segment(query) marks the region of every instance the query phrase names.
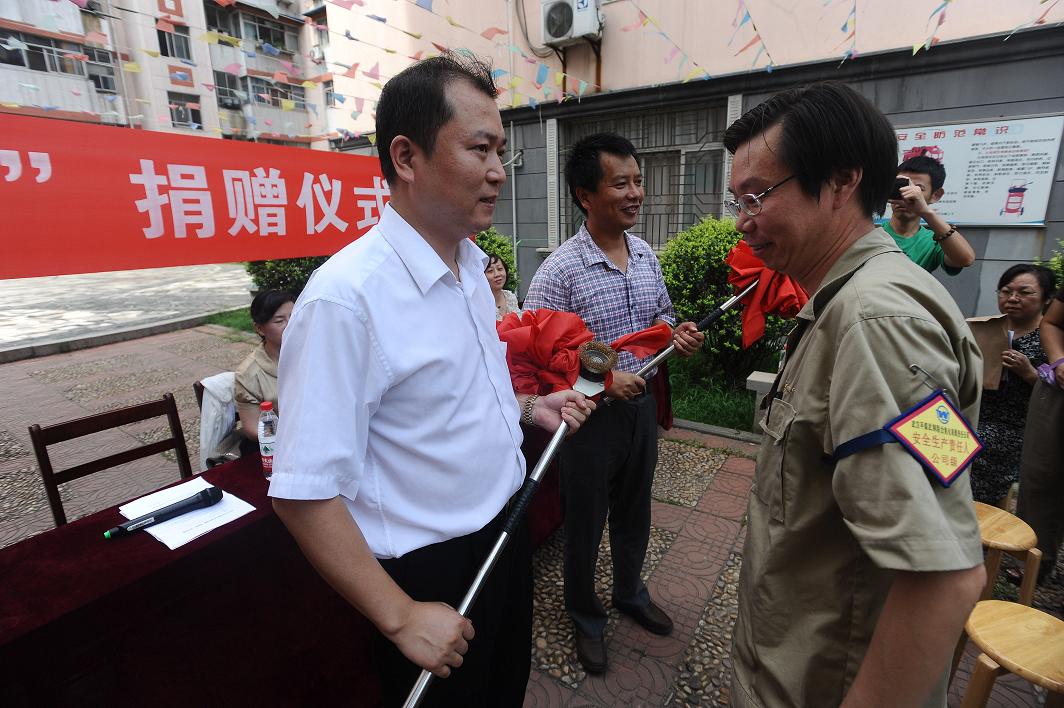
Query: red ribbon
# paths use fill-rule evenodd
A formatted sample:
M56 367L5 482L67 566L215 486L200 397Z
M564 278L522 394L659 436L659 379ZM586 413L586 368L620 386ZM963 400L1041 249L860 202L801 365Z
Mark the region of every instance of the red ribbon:
M507 361L514 389L518 393L543 395L557 391L571 389L577 380L580 369L578 349L580 345L595 338L580 317L572 313L541 309L520 313L510 313L497 323L498 338L507 344ZM639 358L650 356L665 347L671 339L673 329L664 323L623 336L609 345L617 351L627 351ZM607 389L612 382L612 373L608 373L605 382Z
M745 241L740 240L725 259L732 269L727 280L738 293L757 279L758 284L752 293L743 299L743 327L742 345L746 349L764 335L767 314L788 318L794 318L808 300L808 296L802 287L790 277L771 270L753 253Z

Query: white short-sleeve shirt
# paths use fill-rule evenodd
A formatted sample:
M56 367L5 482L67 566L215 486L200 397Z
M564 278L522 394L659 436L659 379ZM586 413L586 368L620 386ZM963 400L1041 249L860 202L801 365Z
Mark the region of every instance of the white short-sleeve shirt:
M520 415L505 361L505 347L496 334L494 297L483 274L487 258L470 240L458 247L459 282L436 253L400 215L388 205L377 227L330 258L312 277L295 306L283 338L279 369L280 420L270 496L306 500L341 496L377 558L398 557L415 549L477 531L497 515L524 480Z

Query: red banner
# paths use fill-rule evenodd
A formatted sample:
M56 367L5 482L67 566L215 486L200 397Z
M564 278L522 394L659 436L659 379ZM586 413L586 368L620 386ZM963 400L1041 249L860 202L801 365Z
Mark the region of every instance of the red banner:
M333 254L376 224L390 194L375 157L154 132L0 113L0 279Z

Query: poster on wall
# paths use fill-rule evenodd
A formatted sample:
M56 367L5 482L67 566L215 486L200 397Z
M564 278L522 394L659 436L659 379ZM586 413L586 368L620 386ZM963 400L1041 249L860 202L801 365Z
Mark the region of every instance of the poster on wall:
M914 156L925 154L942 162L946 171L945 194L934 206L935 211L949 223L960 225L993 226L1022 226L1043 225L1057 162L1064 123L1064 116L1055 116L902 128L896 129L899 145L899 163Z

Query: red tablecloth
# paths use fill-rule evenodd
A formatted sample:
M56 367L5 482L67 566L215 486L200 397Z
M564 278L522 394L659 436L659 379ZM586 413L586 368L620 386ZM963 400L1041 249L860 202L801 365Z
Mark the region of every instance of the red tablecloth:
M205 479L254 505L257 510L172 552L145 533L106 541L102 532L122 521L114 507L0 550L0 706L123 705L184 706L227 705L372 705L379 694L369 649L370 624L322 581L272 511L256 455L206 472Z

